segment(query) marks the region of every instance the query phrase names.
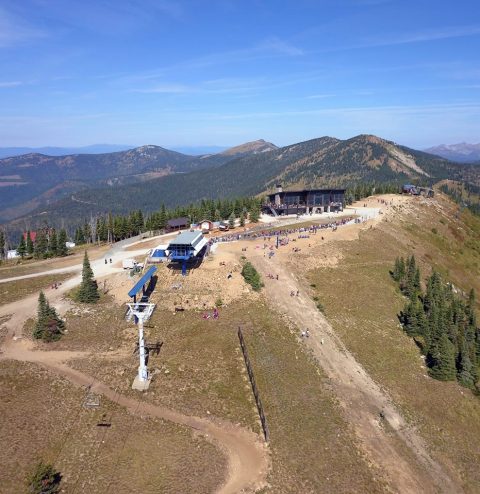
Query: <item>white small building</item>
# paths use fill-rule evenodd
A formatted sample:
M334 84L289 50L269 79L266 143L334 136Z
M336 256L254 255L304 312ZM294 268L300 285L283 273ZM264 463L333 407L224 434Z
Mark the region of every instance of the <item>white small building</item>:
M214 230L214 224L212 221L208 220L204 220L200 222L199 227L200 225L200 230L204 233L208 233Z
M67 241L65 244L67 248L74 248L76 246L75 242L73 242Z
M12 259L20 257L16 249L14 250L8 250L7 253L7 259Z

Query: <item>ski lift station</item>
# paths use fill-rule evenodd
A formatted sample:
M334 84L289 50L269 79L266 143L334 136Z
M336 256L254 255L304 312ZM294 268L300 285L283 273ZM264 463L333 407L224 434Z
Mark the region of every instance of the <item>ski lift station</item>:
M208 243L206 239L201 231L188 231L180 234L174 239L170 243L168 246L168 257L171 262L176 263L181 263L182 275L185 276L187 269L187 264L197 263L202 259L207 249Z
M168 254L169 256L168 248L168 244L161 244L156 247L152 249L149 255L149 262L155 263L164 262L168 261Z

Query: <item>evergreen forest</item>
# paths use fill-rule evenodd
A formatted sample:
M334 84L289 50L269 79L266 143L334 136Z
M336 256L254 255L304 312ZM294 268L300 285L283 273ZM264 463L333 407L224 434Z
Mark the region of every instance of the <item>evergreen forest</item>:
M391 274L393 278L399 285L401 291L407 299L404 308L399 315L404 331L413 338L421 349L431 377L444 381L456 380L465 387L478 391L480 372L480 329L477 325L475 291L471 290L468 296L464 296L451 284L444 281L438 272L434 271L426 281L426 289L422 289L421 273L413 254L409 259L397 258Z

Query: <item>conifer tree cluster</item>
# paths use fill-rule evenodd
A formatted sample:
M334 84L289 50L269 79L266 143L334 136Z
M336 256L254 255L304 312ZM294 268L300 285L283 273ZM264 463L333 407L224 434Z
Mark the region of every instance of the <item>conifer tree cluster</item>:
M68 250L66 246L67 238L67 234L65 229L61 229L57 236L56 229L42 228L37 231L35 242L35 244L32 239L31 232L27 231L25 235L22 235L18 246L17 251L21 258L28 256L33 256L38 259L44 259L58 256L62 257L68 255Z
M401 184L397 182L386 183L366 182L362 181L353 186L347 187L345 194L345 200L348 205L355 201L360 200L369 196L376 194L399 193L401 190Z
M479 385L480 371L480 329L477 325L475 309L475 294L473 288L466 301L455 293L451 284L445 283L438 272L434 271L428 279L426 285L426 292L422 291L420 284L420 271L413 256L408 259L397 258L391 275L398 282L402 292L408 299L399 317L407 334L415 338L420 344L425 356L430 375L437 379L447 381L456 380L465 387L473 388Z
M46 342L56 341L61 337L65 328L64 322L57 314L55 309L50 306L42 290L38 299L37 320L34 327L33 336L36 339L41 339Z
M447 184L443 184L440 186L440 190L451 197L456 203L467 207L474 215L480 215L480 186L466 182L462 183L460 188L454 185L451 187Z
M133 211L126 215L114 215L110 214L96 217L84 222L83 226L78 227L75 232L74 241L78 245L100 242L116 242L139 234L146 231L158 232L166 228L168 219L180 217L187 217L193 223L205 220L216 221L227 221L231 224L236 218L240 218L240 223L244 225L247 218L252 222L258 222L260 216L262 200L258 198L245 197L232 200L203 200L199 203L167 210L163 204L159 210L146 215L140 210Z
M98 285L94 277L90 264L87 252L85 251L83 264L82 275L82 281L76 296L77 301L84 303L96 303L100 297L98 290Z

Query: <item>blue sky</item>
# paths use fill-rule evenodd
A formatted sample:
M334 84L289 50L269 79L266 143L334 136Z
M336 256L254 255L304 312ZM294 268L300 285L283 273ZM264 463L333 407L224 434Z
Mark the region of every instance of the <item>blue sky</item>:
M155 144L164 146L231 145L260 138L284 145L325 135L346 138L362 133L371 133L417 148L441 143L480 142L480 2L476 0L305 0L288 1L222 0L175 1L161 0L23 0L16 2L0 0L0 146L78 146L96 143Z

